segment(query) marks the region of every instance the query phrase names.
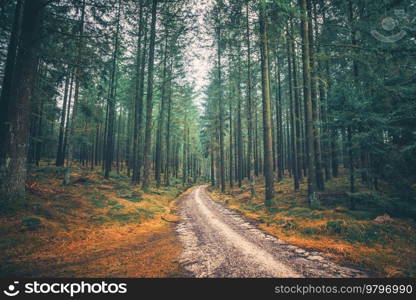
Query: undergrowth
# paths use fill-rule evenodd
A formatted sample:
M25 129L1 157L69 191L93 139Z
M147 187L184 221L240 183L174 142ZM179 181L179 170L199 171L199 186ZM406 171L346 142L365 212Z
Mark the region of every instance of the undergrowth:
M133 185L128 177L123 174L112 174L109 180L104 179L100 171L93 171L76 166L69 186L61 185L65 169L43 164L39 167L31 167L27 184L27 197L9 205L3 205L0 215L0 277L14 276L85 277L164 277L179 273L179 266L176 259L182 249L171 225L162 219L174 220L178 218L172 213L175 203L175 198L185 190L180 186L164 187L159 189L153 188L147 194L137 186Z

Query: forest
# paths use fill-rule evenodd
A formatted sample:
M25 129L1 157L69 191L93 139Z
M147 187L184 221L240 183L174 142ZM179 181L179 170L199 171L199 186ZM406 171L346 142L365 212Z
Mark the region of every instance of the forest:
M185 247L175 235L175 225L183 222L181 200L199 193L198 186L207 187L207 197L252 220L265 232L304 249L313 249L339 264L353 265L371 275L386 277L415 276L416 272L416 100L416 2L409 0L91 0L1 0L0 7L0 234L0 276L92 276L167 277L183 275L183 264L175 262ZM110 259L85 249L104 249L124 263L103 271ZM126 248L137 242L146 247L119 256L116 248L107 249L111 243ZM76 257L84 255L89 260L102 261L95 268L75 263ZM140 262L142 271L134 270L134 257L148 257ZM61 272L55 266L73 263ZM158 236L156 245L151 244L152 236Z

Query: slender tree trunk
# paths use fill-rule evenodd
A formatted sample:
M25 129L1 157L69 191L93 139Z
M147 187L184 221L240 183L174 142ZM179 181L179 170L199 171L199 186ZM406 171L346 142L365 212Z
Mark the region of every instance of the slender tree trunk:
M63 145L63 150L62 148L63 155L63 159L65 165L65 158L67 154L67 144L69 133L70 125L69 127L71 111L71 106L73 90L75 74L74 75L74 71L71 75L71 79L69 87L69 93L68 100L67 109L65 117L65 127Z
M271 106L270 89L269 68L268 70L269 62L269 51L268 47L267 24L264 4L262 1L260 11L260 37L261 57L262 79L262 89L263 111L264 153L264 164L265 186L266 190L265 197L265 205L270 208L274 195L273 165L272 136L272 125Z
M293 109L294 113L294 130L296 133L294 140L296 144L296 156L295 154L296 163L295 164L297 168L296 173L299 182L302 178L302 166L304 162L305 158L304 152L302 146L302 127L301 100L298 76L298 63L296 58L297 54L295 41L291 37L291 48L292 56L291 54L292 64L292 69L294 97L294 105ZM294 34L293 22L291 18L289 21L291 29L291 34Z
M183 139L182 166L182 185L185 187L187 185L188 181L188 172L187 145L187 112L185 112L185 116L183 134Z
M59 131L58 142L57 153L56 162L56 166L63 166L64 164L64 139L65 119L66 113L68 100L68 96L70 80L71 75L70 72L66 75L64 93L63 104L61 114L60 126Z
M354 164L354 156L353 145L352 141L353 131L352 126L347 126L347 139L348 159L348 163L350 182L350 193L355 193L356 191L355 183ZM355 27L353 23L354 17L353 9L353 5L351 0L348 1L349 11L349 20L351 28L351 41L353 46L356 46L358 42L357 43L356 32ZM359 85L359 71L357 61L353 58L353 75L355 86L357 89ZM355 209L356 204L354 199L355 198L351 197L350 209Z
M136 60L136 74L135 72L136 79L135 86L134 109L134 114L133 137L133 151L132 156L133 166L132 184L139 184L139 175L140 171L139 162L139 156L138 154L140 145L139 144L139 135L141 128L142 124L143 104L143 98L141 94L141 83L143 78L141 76L145 71L141 68L144 64L144 58L142 55L142 36L144 23L143 16L143 8L144 4L142 0L140 2L138 26L137 47ZM146 46L143 47L145 50Z
M146 191L150 185L151 154L152 128L153 99L154 56L155 50L156 28L157 10L157 6L158 0L153 0L152 5L152 13L151 26L150 37L149 52L148 75L147 93L146 114L146 127L144 145L143 162L144 170L142 188Z
M243 145L242 122L242 104L241 81L241 61L240 56L241 48L239 43L237 50L238 63L237 78L237 102L238 100L237 107L237 129L236 127L237 133L236 139L237 147L237 173L238 185L240 188L242 187L244 158L243 157Z
M170 64L169 81L169 88L168 86L169 91L167 107L168 111L167 112L167 129L165 137L166 151L166 162L164 174L164 178L165 186L169 186L170 184L171 153L170 154L171 142L171 130L172 108L172 90L173 60L172 60Z
M218 106L219 128L219 142L220 162L219 160L220 166L219 170L220 172L220 176L221 192L225 192L226 187L225 184L225 162L224 139L224 110L222 92L222 75L221 54L222 56L221 49L221 42L222 44L221 35L221 24L218 24L217 31L217 52L218 74ZM220 16L217 16L219 23L220 21Z
M277 163L278 181L282 181L284 173L283 158L283 129L282 108L283 110L282 97L281 69L279 57L276 52L276 61L275 63L276 71L275 73L277 81L276 92L276 131L277 147Z
M292 65L293 61L292 58L293 52L292 50L293 44L291 40L289 30L289 26L288 28L287 35L288 39L287 43L288 61L288 70L289 92L289 104L290 120L291 152L292 152L291 159L291 166L293 177L294 189L297 190L299 189L299 169L298 162L299 164L298 153L298 141L297 143L298 137L296 127L295 117L296 107L295 105L296 99L294 92L293 83L293 73ZM296 120L298 116L296 115Z
M121 144L122 126L123 122L122 117L123 115L122 110L121 108L119 114L118 118L118 122L116 131L117 133L116 156L116 166L117 174L120 174L120 150Z
M307 20L307 5L306 0L300 0L301 16L301 24L302 42L303 62L304 84L305 112L306 119L305 120L306 127L305 128L305 134L307 146L307 153L306 153L308 169L308 200L309 204L313 204L316 199L315 189L316 187L315 156L314 151L314 143L313 120L311 88L310 54L309 51L309 28Z
M35 148L35 162L36 166L39 166L40 160L42 155L43 143L43 129L44 109L44 98L42 97L39 99L40 103L38 104L37 119L37 123L35 137L36 137Z
M110 96L108 100L108 124L107 135L106 154L105 167L104 178L109 179L112 168L112 164L114 159L115 138L116 106L116 100L117 78L117 65L119 44L120 22L121 4L120 0L119 0L118 4L117 21L117 26L115 35L114 46L113 58L112 65L112 70L110 84Z
M256 193L255 186L255 180L253 172L254 166L254 161L253 132L253 113L252 92L251 55L250 29L249 16L249 0L246 0L246 31L247 53L247 120L248 126L247 125L248 136L248 143L247 156L248 166L247 168L250 186L251 197L254 197Z
M216 183L215 176L215 155L213 146L214 144L214 138L211 138L210 156L210 165L211 185L213 187L215 187Z
M69 125L69 129L67 138L67 142L68 152L66 170L65 168L64 182L63 180L64 185L69 185L72 165L74 146L73 139L75 132L76 121L77 115L79 95L80 85L81 70L80 70L82 50L83 45L82 43L82 39L84 31L85 11L85 0L83 0L82 5L81 17L77 49L77 57L76 66L74 74L75 86L74 99L72 116L68 121Z
M314 140L315 169L316 174L317 186L318 190L323 191L325 187L323 175L322 170L322 156L321 152L320 129L320 118L318 110L319 105L318 100L317 77L316 65L315 52L315 44L313 31L312 12L312 0L307 0L308 22L308 27L309 47L310 55L311 77L311 87L312 109L312 113L314 128L313 126Z
M158 125L156 137L156 146L155 171L155 178L157 187L160 187L161 183L162 161L162 141L164 128L165 124L166 96L166 81L168 70L167 64L168 54L169 56L168 49L168 30L166 27L165 32L165 43L164 50L162 84L161 99L159 115L158 121Z

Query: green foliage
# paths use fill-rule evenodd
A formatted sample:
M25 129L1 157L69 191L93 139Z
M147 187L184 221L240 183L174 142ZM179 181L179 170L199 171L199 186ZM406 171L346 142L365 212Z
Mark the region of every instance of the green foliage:
M104 208L108 206L109 205L108 198L103 194L96 191L91 196L90 201L93 206L97 208Z
M260 210L264 207L263 204L259 204L259 203L252 202L242 206L242 209L253 212L256 212Z
M132 202L139 202L143 200L143 195L142 193L137 191L133 191L133 192L126 194L122 195L121 197L124 199L128 200Z
M327 230L332 233L336 234L340 234L343 230L343 226L344 226L342 221L328 221L326 225Z
M352 243L364 243L370 245L376 242L381 241L385 238L383 235L386 231L393 230L394 227L384 224L380 225L376 224L365 224L354 221L336 220L334 221L329 221L327 222L325 230L331 234L335 234Z
M321 213L315 211L312 209L304 207L294 207L296 208L289 209L285 216L289 216L308 219L320 219L322 218L322 214L319 214Z
M302 234L307 236L312 235L316 235L320 233L320 230L315 228L309 227L305 227L303 228L302 228L301 232Z

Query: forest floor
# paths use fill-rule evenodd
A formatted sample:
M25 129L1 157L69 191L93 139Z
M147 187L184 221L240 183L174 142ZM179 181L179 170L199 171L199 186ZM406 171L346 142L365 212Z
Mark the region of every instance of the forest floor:
M284 241L308 251L318 251L331 260L338 264L350 266L367 271L370 276L383 277L416 277L416 225L414 220L410 218L399 218L386 215L384 208L363 201L353 210L348 209L348 197L344 191L348 191L348 180L346 174L327 183L326 191L319 195L322 201L312 208L306 203L306 183L302 184L299 192L294 192L291 178L286 178L275 185L276 195L271 208L267 210L263 204L264 194L264 187L259 181L256 186L257 195L251 200L248 183L241 188L236 187L231 189L224 194L213 188L208 189L210 195L215 201L226 204L227 207L241 213L263 231ZM363 185L357 185L361 192L370 194L375 193L365 189Z
M23 203L16 203L14 210L0 215L0 277L170 277L205 276L205 271L192 275L192 268L199 265L182 261L184 246L181 242L180 230L186 211L182 205L196 189L186 191L180 184L171 187L151 188L146 194L138 187L133 186L127 176L113 174L110 180L103 179L101 170L92 171L78 167L74 171L71 186L62 186L63 169L52 166L43 165L31 170L27 186L28 197ZM310 208L305 200L306 186L302 183L300 192L294 192L291 179L287 178L276 184L276 197L271 208L266 210L263 204L264 188L260 181L256 185L257 195L251 200L248 185L229 189L225 195L210 187L209 194L213 200L224 204L238 215L242 214L259 229L285 243L302 249L309 253L321 253L327 261L365 271L371 276L390 277L416 276L416 225L413 219L385 216L383 208L361 201L355 210L350 210L345 192L349 188L346 174L327 183L326 192L320 194L320 204ZM204 200L205 206L214 207L212 201ZM358 185L360 192L374 193ZM243 230L237 230L244 237L247 233ZM266 242L261 239L252 243Z
M0 277L128 277L171 277L182 276L181 268L177 260L181 252L182 248L174 229L177 218L174 213L176 199L183 191L183 187L153 188L147 193L132 185L128 177L113 174L110 180L103 179L101 172L76 167L72 178L73 184L69 186L62 186L63 169L52 166L42 166L31 170L27 187L28 199L16 207L14 212L0 216Z

